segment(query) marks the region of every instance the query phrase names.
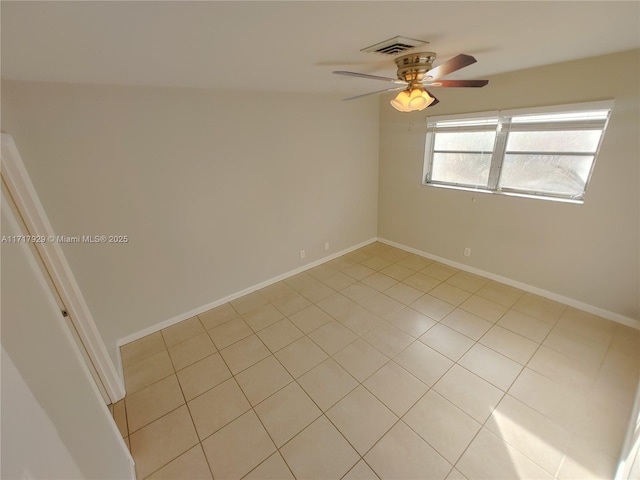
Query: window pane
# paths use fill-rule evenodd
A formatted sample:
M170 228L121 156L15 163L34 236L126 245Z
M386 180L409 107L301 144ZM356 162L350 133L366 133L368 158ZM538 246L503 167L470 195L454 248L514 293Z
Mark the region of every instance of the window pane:
M480 186L486 188L488 181L491 159L491 154L446 153L435 153L433 159L433 167L431 173L431 180L435 181L472 186Z
M470 151L483 152L492 152L496 135L495 131L490 131L484 132L480 131L478 132L455 132L445 133L437 132L435 135L434 150L438 151L445 150Z
M584 193L585 185L593 162L594 156L542 155L510 154L505 156L500 179L500 187L505 188L511 188L540 193L580 196Z
M595 153L601 136L601 130L571 130L567 131L538 131L510 132L509 134L506 148L508 152L518 151L555 152L578 152Z

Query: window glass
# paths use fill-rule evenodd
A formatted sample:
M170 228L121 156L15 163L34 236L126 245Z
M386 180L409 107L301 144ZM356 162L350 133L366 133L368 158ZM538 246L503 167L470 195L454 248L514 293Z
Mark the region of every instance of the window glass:
M504 161L499 185L504 189L513 189L557 195L580 196L584 191L593 160L593 156L543 155L515 154L507 154Z
M507 152L512 152L516 151L521 152L525 151L542 152L583 152L594 153L599 143L601 135L601 130L584 130L556 131L536 131L510 132L508 136Z
M491 152L493 149L496 133L495 131L483 132L437 132L435 136L434 151L463 151L486 152Z
M436 182L441 182L459 185L478 186L487 186L488 179L491 162L491 154L463 153L435 153L433 163L432 180Z

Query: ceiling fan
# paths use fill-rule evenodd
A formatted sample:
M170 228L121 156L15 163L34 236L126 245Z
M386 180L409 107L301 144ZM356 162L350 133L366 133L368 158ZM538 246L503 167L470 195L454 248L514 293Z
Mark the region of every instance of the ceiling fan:
M395 61L397 68L397 79L348 71L333 71L334 74L364 78L388 82L392 83L397 86L386 89L350 97L342 100L350 100L381 93L402 90L390 103L396 109L402 112L420 111L439 102L427 89L427 87L482 87L488 84L488 80L440 80L444 76L475 63L476 59L472 56L463 54L458 55L432 69L432 64L436 57L434 52L418 52L397 57Z

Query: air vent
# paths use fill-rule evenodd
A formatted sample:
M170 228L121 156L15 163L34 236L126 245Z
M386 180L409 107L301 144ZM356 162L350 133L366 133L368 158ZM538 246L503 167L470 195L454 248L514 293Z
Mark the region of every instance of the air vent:
M362 52L377 53L394 56L398 54L414 48L428 44L429 42L400 36L396 36L387 40L368 47L361 50Z

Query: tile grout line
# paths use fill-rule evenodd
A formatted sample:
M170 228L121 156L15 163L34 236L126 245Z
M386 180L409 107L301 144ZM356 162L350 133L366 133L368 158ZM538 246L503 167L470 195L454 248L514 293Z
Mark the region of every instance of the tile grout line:
M323 412L321 416L325 416L327 419L345 439L354 450L359 455L361 460L368 464L364 458L364 455L361 455L360 454L351 443L337 427L326 414L326 412ZM379 370L385 365L389 363L387 362L393 361L393 358L398 355L407 348L414 343L416 342L414 341L420 341L416 338L412 337L413 339L413 341L399 352L393 357L391 358L388 357L383 353L387 359L387 360L384 365L383 365L377 369L377 370L367 377L367 379L369 378ZM397 419L396 421L374 444L367 452L371 450L392 428L401 421L402 417L397 416L394 412L393 412ZM333 359L333 356L346 348L353 343L353 342L358 339L354 339L353 341L346 345L342 348L333 354L331 354L318 345L328 356L328 358L330 358L334 360L335 362L335 359ZM382 405L385 405L385 408L389 409L388 408L373 392L370 392L364 384L364 380L363 382L361 382L357 379L353 379L357 382L358 382L358 386L362 386L364 388L376 398L376 400L382 403ZM339 319L336 319L331 313L326 311L327 310L322 309L322 307L318 306L316 302L314 302L313 305L314 305L327 313L333 320L338 322L338 323L342 324ZM357 388L356 386L353 390L351 390L338 400L330 407L326 410L329 411L334 406L342 400ZM416 400L412 406L419 401L421 401L419 400L425 396L428 391L432 389L433 387L426 386L428 387L427 392L426 392ZM438 378L442 378L455 363L454 361L454 363ZM320 329L318 328L322 328L322 325L304 335L307 336L314 331ZM366 333L362 335L360 335L356 332L351 331L358 336L356 337L361 338L368 332L364 332ZM292 440L304 430L304 429L302 430L292 437L287 443ZM348 297L344 297L347 298L353 302L360 305L361 304L357 301ZM371 312L366 306L363 306L368 312L374 315L376 315L375 312ZM358 283L362 281L364 278L368 278L369 277L365 277L362 279L358 280L356 279L357 280L353 283ZM410 305L404 304L402 305L404 305L403 309L406 308L410 308ZM407 372L415 378L421 383L423 383L412 374L410 373L412 372ZM371 346L377 350L377 348L369 343L368 341L367 344ZM428 293L426 292L425 292L421 295L420 299L421 298ZM393 286L402 282L403 281L397 281ZM378 291L377 293L380 294L384 294L384 290L383 292ZM383 318L382 320L385 322L388 322L388 320ZM408 426L404 421L403 424L407 425L408 429L412 427ZM385 275L380 271L376 271L376 273L379 273ZM451 470L449 471L453 470L454 466L450 464L451 466ZM373 329L371 329L367 331L371 331L375 329L376 327L371 328ZM444 283L444 281L440 281L439 285L443 283ZM313 340L310 336L309 338L313 343ZM436 384L438 380L437 379L434 383L435 386L435 382ZM275 352L273 352L272 353L275 357ZM335 292L338 293L340 293L340 291ZM449 463L449 462L445 459L446 462ZM390 297L386 296L388 297L386 298L392 298ZM438 323L439 323L437 320L435 321ZM311 400L315 402L314 403L316 402L312 399ZM401 365L400 368L403 368ZM322 412L322 409L319 410ZM420 435L417 435L421 438L423 438L419 436ZM295 379L296 381L297 383L297 379ZM315 405L319 407L317 404ZM433 450L437 452L437 450ZM374 273L375 274L370 274L372 275L376 274ZM318 301L321 300L320 298ZM256 333L257 335L257 332L253 332ZM438 456L439 454L440 455L438 451ZM345 368L343 367L342 367L343 369ZM415 432L416 434L418 433L416 432ZM445 458L443 457L442 457L443 459ZM353 468L353 467L354 466L350 467ZM391 278L393 277L388 277ZM304 387L303 390L304 392ZM314 420L315 421L318 419Z
M522 366L521 370L508 387L504 390L496 386L484 378L472 372L462 365L458 363L466 354L470 349L479 344L495 353L508 359L513 361L513 359L498 351L493 348L488 346L481 343L481 341L496 325L497 327L501 318L508 312L513 310L520 313L524 313L514 309L514 307L525 294L522 294L511 306L507 306L497 303L505 308L506 308L505 312L499 317L494 321L491 320L492 326L483 333L477 340L473 338L469 337L465 334L454 329L453 330L460 334L464 335L466 338L470 338L473 342L469 348L465 350L465 352L460 355L457 360L453 361L451 365L435 380L431 386L427 385L414 375L409 371L408 371L401 365L398 366L406 371L410 375L422 384L427 386L427 391L420 396L409 408L401 417L392 412L397 418L396 422L374 443L374 446L396 425L400 422L403 418L429 391L434 390L434 386L449 372L454 365L457 365L486 382L502 391L503 393L496 405L485 421L481 424L481 428L474 436L460 455L456 462L452 464L453 466L449 473L450 474L453 470L457 464L464 455L469 447L473 442L479 433L484 428L486 428L487 421L490 419L497 408L502 402L507 395L509 395L509 392L521 376L532 360L533 358L540 349L544 342L551 334L557 328L562 328L558 326L559 319L563 317L568 310L568 306L564 306L563 312L558 318L546 334L544 338L540 342L536 341L537 345L534 351L528 359L524 365L517 361L515 362ZM286 368L275 354L285 348L289 345L301 339L306 337L328 355L327 359L331 359L339 364L342 369L346 371L343 366L334 359L334 355L340 352L346 348L358 339L363 339L366 343L377 351L381 351L376 346L372 344L368 341L363 338L369 332L370 332L378 327L376 326L368 330L362 334L359 334L343 323L335 317L321 307L316 304L328 296L326 296L312 300L300 293L300 291L288 284L284 280L282 281L290 287L299 295L300 295L308 301L310 301L310 305L312 305L329 315L336 322L355 334L356 338L349 342L345 345L340 348L336 353L330 354L322 347L315 342L309 335L320 328L327 323L321 325L309 332L302 331L303 335L297 339L280 348L277 350L273 351L265 345L263 339L257 334L261 331L272 326L270 325L259 330L254 330L251 326L250 328L252 332L250 335L255 335L270 353L266 358L273 356L281 367L291 376L292 380L282 387L275 392L271 394L260 402L261 403L267 399L281 391L284 388L294 382L299 386L312 401L319 409L321 413L318 417L311 422L311 424L318 420L317 419L323 416L332 424L351 446L353 449L353 446L339 429L335 426L331 420L321 408L317 404L306 392L299 383L298 379L307 373L315 368L323 362L327 360L326 359L317 364L307 371L299 375L298 378L294 377ZM397 366L398 364L394 360L394 359L417 341L422 342L420 343L442 355L441 353L427 345L423 343L420 339L425 333L438 324L442 324L442 321L450 314L447 314L439 320L431 319L436 322L432 325L424 332L416 338L412 335L409 335L412 337L412 341L406 346L392 357L388 357L384 352L381 352L387 359L384 364L379 367L371 373L362 381L355 379L357 386L361 386L369 393L378 401L382 403L387 408L386 404L381 400L371 391L363 383L376 373L386 365L393 361ZM386 275L381 271L391 266L398 265L400 261L408 256L408 254L400 260L393 261L389 266L376 270L371 274L360 279L351 278L355 280L353 283L339 290L326 283L319 278L317 278L309 272L304 272L298 275L307 274L316 281L332 290L333 293L328 295L332 295L336 293L344 296L352 302L365 308L368 313L378 316L375 311L371 310L368 306L364 305L359 301L353 299L340 293L345 289L354 284L358 284L367 285L362 281L376 274ZM404 281L409 277L404 277L403 280L398 281L384 290L381 291L374 288L376 292L374 296L382 294L387 298L399 303L403 306L399 311L403 310L407 308L414 310L411 306L412 301L408 304L400 301L392 297L385 292L391 288L399 284L408 285ZM459 288L461 288L447 282L454 276L462 271L458 271L445 279L446 280L442 280L436 279L440 282L425 293L421 291L422 295L417 298L422 298L434 289L439 286L444 284ZM182 370L202 360L218 353L223 361L226 367L230 370L228 365L221 353L222 350L218 349L212 339L211 339L214 345L216 347L216 351L186 366L181 369ZM609 340L604 356L600 361L599 371L603 368L604 362L607 356L612 349L613 339L613 335ZM296 328L300 328L290 320L290 316L303 310L309 306L302 308L304 309L299 310L288 315L281 311L274 305L275 308L278 309L283 316L283 318L273 323L272 325L281 321L281 320L288 319ZM480 294L478 294L478 291L485 287L482 286L474 292L470 292L465 289L461 289L470 294L467 299L477 296L485 300L494 302L489 298L487 298ZM262 420L255 411L255 406L251 405L251 402L249 402L250 408L258 418L261 424L271 440L274 444L273 439L268 431L262 422ZM180 405L179 409L182 405L186 405L189 412L194 429L195 425L193 418L188 407L188 403L180 382L178 381L185 404ZM512 445L501 437L499 436L500 439L509 445L510 445L526 457L530 461L543 468L536 462L527 455L514 445ZM511 333L523 338L529 341L533 341L531 339L522 335L518 332L512 331L511 329L500 326L504 328ZM348 392L327 409L327 412L353 391L352 389ZM378 325L386 324L392 326L395 328L399 328L390 323L390 318L381 317L384 322ZM310 424L309 424L285 443L283 446L287 444L308 427ZM200 324L208 335L210 339L211 338L210 331L204 328L204 324L200 318L198 317ZM173 371L173 375L177 375L178 371L176 370L173 362L173 358L169 355L172 366ZM127 433L131 434L128 429L129 429L128 413L126 410L126 403L125 405L125 418L127 418ZM235 374L231 373L231 378L235 378L236 375L252 367L255 363L250 366L240 371ZM461 305L467 300L463 300L462 304L456 305L452 305L454 308L450 313L458 309L462 309ZM542 413L535 409L532 409L537 412L555 424L557 423ZM426 266L414 271L410 276L420 272L430 265L426 265ZM374 255L361 262L355 262L355 265L362 265L363 262L371 258L378 258ZM328 278L339 273L344 273L341 269L335 269L338 270L327 277ZM229 345L225 346L225 349L236 343L248 337L244 337ZM161 333L165 346L165 350L169 353L169 350L166 344L166 340ZM238 384L236 379L236 384L240 389L248 402L248 398L242 389ZM358 451L354 449L360 457L361 460L368 464L364 459L364 455L360 455ZM265 298L267 301L267 305L271 304L278 299L269 300ZM252 471L267 460L265 459L254 467L251 471ZM216 328L234 319L230 319L217 326L213 328ZM157 381L149 385L149 386L154 384L166 378L171 375L169 375ZM429 445L430 445L428 441L423 438L418 434L419 437ZM358 461L344 474L346 475L359 461ZM560 469L564 460L565 455L561 461L558 469ZM193 398L196 398L201 395L211 390L212 389L208 389L207 391L200 394ZM417 434L417 432L403 421L412 431ZM447 301L435 296L433 297L448 303ZM276 449L282 457L282 455L280 452L280 448L276 447ZM459 409L461 409L455 403L451 403ZM210 435L213 435L218 431L225 426L223 426L215 432ZM234 318L244 318L238 313L239 316ZM285 463L290 470L289 466L285 459ZM437 449L433 449L441 456ZM224 425L226 426L230 423L234 421L235 419L230 422ZM346 258L354 252L350 254L345 255ZM388 277L394 280L397 280L392 277ZM489 285L489 282L486 282L485 285ZM347 372L352 378L352 375L347 371ZM202 441L198 442L201 446ZM478 315L472 312L468 312L476 315ZM189 339L183 340L183 342L190 339L191 337ZM430 262L433 264L438 262ZM244 314L251 313L249 311ZM369 452L373 446L367 451ZM230 304L232 308L236 309ZM445 356L445 358L452 359ZM544 375L546 379L549 378ZM262 359L257 362L263 361ZM169 463L174 460L173 458ZM260 291L256 291L257 294ZM563 352L557 352L561 354ZM467 413L462 410L465 414ZM268 459L271 455L266 458ZM179 342L177 345L182 342ZM403 331L405 330L399 329ZM211 388L215 388L216 386ZM143 389L137 390L139 391ZM451 401L447 399L447 401ZM208 457L207 460L208 463Z
M513 386L524 372L531 360L542 345L542 344L551 332L557 323L557 319L553 326L545 336L545 338L539 343L535 350L514 380L513 381L507 390L505 390L503 395L492 412L482 425L481 429L475 434L474 440L483 428L486 428L487 423L493 415L504 399L505 397L509 396L520 402L516 397L509 395L509 392ZM512 444L499 435L497 435L502 441L509 445L520 453L533 463L539 467L544 471L556 478L556 472L553 473L549 472L541 465L524 452L521 451L517 446ZM526 404L527 406L555 424L556 422L551 419L541 412ZM499 318L502 318L509 311L514 307L512 307ZM473 441L468 444L465 453ZM496 320L496 325L500 321ZM460 460L464 454L464 453L460 456ZM561 465L563 458L560 463Z
M187 410L191 424L198 440L196 445L188 448L187 450L165 464L162 468L175 460L196 446L198 446L201 450L210 473L213 480L214 477L212 468L208 458L204 451L201 440L192 415L191 410L189 406L189 402L186 400L186 396L182 385L177 374L178 372L176 369L175 373L178 384L184 401L184 405ZM203 328L205 333L207 332L200 318L196 316L200 324ZM193 363L180 369L183 370L197 362ZM203 358L213 355L218 352L217 347L215 352ZM161 469L155 470L157 471ZM175 364L174 367L175 370Z
M298 386L307 396L314 403L321 413L318 417L315 418L312 422L297 433L291 438L281 446L283 447L293 440L294 439L304 431L308 426L312 424L318 420L318 418L324 417L328 420L327 421L331 423L336 430L342 437L347 442L360 458L358 458L360 459L353 464L345 474L345 475L361 460L366 462L364 459L364 455L361 455L358 451L344 435L342 432L333 422L326 414L329 410L352 392L357 388L357 386L353 389L348 392L344 393L346 394L338 400L331 406L325 411L321 408L320 407L313 398L308 395L303 387L299 384L298 379L292 376L293 380L293 382L289 382L289 383L260 402L261 403L263 402L272 396L276 394L291 383L295 382ZM302 337L300 338L307 337L313 342L312 338L307 335L320 328L322 328L322 324L312 331L307 333ZM271 352L271 355L275 357L276 359L285 370L288 371L286 368L275 355L276 352ZM276 447L277 450L280 454L284 460L290 470L291 470L291 468L286 461L286 460L280 451L281 447ZM333 359L333 355L328 352L318 345L328 356L327 358ZM360 381L354 378L355 381L357 382L358 386L363 386L361 387L366 388ZM335 321L337 321L340 323L335 317L328 312L324 311ZM270 437L272 437L271 436L266 428L267 427L263 424L262 424L264 429L266 430ZM345 346L337 352L341 351L353 342L351 342ZM316 302L311 303L322 310L322 308L318 306ZM395 425L400 419L396 416L398 419L394 424ZM317 301L321 300L327 297L324 297L317 300ZM255 333L257 336L258 331L254 331L254 335ZM262 423L262 419L256 414ZM286 347L286 346L278 350L279 351ZM352 375L347 372L347 374L349 374L353 379ZM379 401L381 401L374 396L374 398L375 398ZM285 318L289 318L286 315ZM386 360L390 362L390 359ZM384 436L388 432L385 432ZM264 328L260 330L260 331L265 329ZM303 373L300 377L304 375ZM273 441L273 438L270 439ZM393 428L393 424L392 426L391 428ZM253 468L257 468L257 466ZM267 328L269 327L264 327Z

